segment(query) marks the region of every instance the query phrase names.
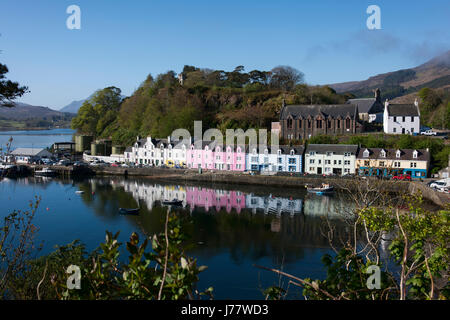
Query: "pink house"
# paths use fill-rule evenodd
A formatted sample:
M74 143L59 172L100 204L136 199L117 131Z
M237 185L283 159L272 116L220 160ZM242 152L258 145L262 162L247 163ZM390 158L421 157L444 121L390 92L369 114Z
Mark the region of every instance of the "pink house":
M246 203L245 200L245 194L239 191L215 190L207 188L197 187L186 187L186 202L191 208L200 207L204 208L208 212L210 208L215 208L217 212L223 208L229 213L233 209L240 213L242 208L245 208Z
M245 146L225 146L221 144L218 144L213 141L197 141L191 145L187 153L187 167L195 169L199 168L211 170L244 171L245 169Z

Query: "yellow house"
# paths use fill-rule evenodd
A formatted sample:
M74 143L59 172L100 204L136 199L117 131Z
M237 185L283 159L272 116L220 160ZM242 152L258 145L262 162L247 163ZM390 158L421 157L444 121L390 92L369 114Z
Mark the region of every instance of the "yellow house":
M387 177L402 174L407 174L411 176L411 178L427 178L430 160L429 149L420 149L416 150L412 149L394 149L372 148L360 148L356 161L356 168L355 168L359 175L372 176L383 176Z

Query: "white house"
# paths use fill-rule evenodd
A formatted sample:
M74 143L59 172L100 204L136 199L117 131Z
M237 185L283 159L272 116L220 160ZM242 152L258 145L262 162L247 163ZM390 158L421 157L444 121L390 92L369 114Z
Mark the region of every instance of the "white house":
M386 99L383 118L383 122L384 132L390 134L416 134L420 133L420 113L417 98L413 104L390 104Z
M255 145L254 147L249 146L246 155L246 170L251 171L258 171L265 172L269 171L274 172L296 172L298 173L303 172L302 161L303 153L304 149L303 146L280 146L272 151L270 147L266 147L262 153L258 149Z
M161 165L173 166L178 165L183 167L186 163L186 154L187 144L181 143L178 141L174 141L170 136L166 139L157 139L150 137L140 139L139 136L133 146L126 149L124 153L125 160L131 163L156 166L163 166Z
M31 163L35 161L37 161L43 158L48 158L52 157L52 153L43 148L17 148L9 154L13 156L16 163Z
M355 167L356 157L358 149L358 145L347 145L325 144L309 144L306 149L304 164L305 172L311 174L334 174L338 175L351 174L355 174Z

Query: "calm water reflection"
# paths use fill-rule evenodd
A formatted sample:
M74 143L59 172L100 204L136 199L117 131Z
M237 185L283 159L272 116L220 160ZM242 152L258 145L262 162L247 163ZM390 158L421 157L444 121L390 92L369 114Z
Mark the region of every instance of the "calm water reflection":
M192 247L187 252L209 268L201 274L199 286L201 290L213 285L215 289L215 297L219 299L229 298L238 299L263 299L261 289L279 282L275 275L256 269L253 264L279 268L302 277L324 277L324 271L320 259L323 254L331 252L328 241L323 235L323 217L328 216L336 228L336 233L344 234L346 230L337 211L350 206L349 202L336 197L309 195L303 190L243 186L184 184L179 185L142 179L100 178L78 181L27 178L27 179L0 181L1 217L16 209L26 209L26 203L35 196L41 196L42 200L36 220L39 229L39 240L45 241L44 253L52 251L54 245L67 243L75 239L80 239L92 250L104 239L104 230L121 231L120 241L125 242L133 230L145 237L162 231L166 208L161 205L162 201L176 198L183 201L182 210L191 216L191 223L186 227ZM140 216L124 216L118 214L118 207L134 207L141 206ZM86 191L81 195L74 194L76 190ZM291 298L301 298L292 291Z

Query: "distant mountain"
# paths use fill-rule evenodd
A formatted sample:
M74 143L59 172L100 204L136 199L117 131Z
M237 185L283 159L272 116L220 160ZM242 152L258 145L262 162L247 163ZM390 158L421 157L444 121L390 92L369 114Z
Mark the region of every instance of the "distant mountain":
M15 106L10 108L8 107L0 107L0 118L6 120L16 120L39 119L48 120L54 117L59 117L57 118L66 117L72 117L73 115L59 111L54 110L47 107L39 106L35 106L24 103L14 103Z
M47 107L39 106L35 106L23 103L15 103L15 107L6 107L0 106L0 130L22 130L31 129L54 128L70 128L71 120L75 115L72 113L66 113L54 110Z
M417 67L409 69L405 69L377 75L363 81L355 81L332 84L328 85L339 93L351 93L358 97L372 97L376 88L380 88L382 97L390 99L412 94L424 87L435 88L449 88L450 84L450 50L445 53Z
M75 100L73 101L69 104L60 109L61 112L67 112L74 113L76 114L83 103L86 99L82 100Z
M80 100L75 100L73 101L69 104L60 109L61 112L67 112L74 113L76 114L84 102L84 101L88 100L92 98L94 94L93 94L88 97L88 98Z
M77 113L79 109L85 101L90 99L94 96L95 92L87 98L82 100L75 100L73 101L69 104L60 109L61 112L67 112L76 114ZM122 96L122 99L126 97L124 96Z

